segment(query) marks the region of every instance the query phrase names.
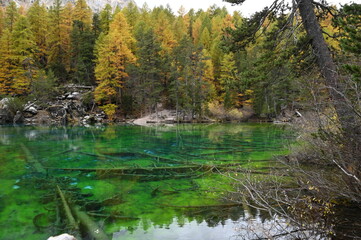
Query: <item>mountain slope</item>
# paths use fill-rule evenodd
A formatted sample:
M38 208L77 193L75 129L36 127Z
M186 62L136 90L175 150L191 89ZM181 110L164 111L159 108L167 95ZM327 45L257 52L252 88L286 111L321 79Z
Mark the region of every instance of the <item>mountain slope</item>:
M91 9L95 12L99 12L106 4L110 4L114 10L117 6L121 8L122 8L128 5L133 0L87 0L87 3ZM35 1L33 0L14 0L18 6L23 6L27 8L28 7ZM48 7L52 6L54 4L55 0L40 0L40 3L43 4ZM0 0L0 5L5 5L5 6L11 1L9 0ZM61 0L62 4L64 5L68 2L76 3L76 0Z

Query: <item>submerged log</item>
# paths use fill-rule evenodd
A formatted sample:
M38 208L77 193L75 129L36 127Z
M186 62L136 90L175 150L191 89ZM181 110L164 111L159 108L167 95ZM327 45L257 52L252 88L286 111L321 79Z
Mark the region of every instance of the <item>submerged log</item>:
M115 157L108 156L101 154L90 153L84 152L76 151L74 152L82 155L84 155L94 157L96 157L97 159L101 159L114 160L112 161L116 160L120 160L117 158L113 158Z
M127 220L138 220L141 218L135 217L124 216L109 214L110 215L106 214L94 213L88 212L87 214L91 216L97 217L108 218L120 219Z
M183 206L173 205L166 204L162 204L160 205L164 207L181 208L227 208L240 206L243 204L241 203L228 203L230 204L225 204L207 205L192 205L194 206L188 205Z
M207 164L201 165L180 166L162 167L153 167L137 168L133 167L127 168L60 168L46 167L46 169L53 170L69 171L92 172L96 172L96 176L100 178L109 177L114 177L119 176L141 178L145 177L146 178L156 177L160 178L165 177L174 178L193 177L202 176L199 174L203 174L215 172L235 172L261 174L269 174L266 172L258 171L249 169L239 168L240 164L238 163L232 163L228 164L224 164L212 165ZM185 175L180 175L177 173L182 173Z
M196 156L202 157L203 156L219 155L226 154L230 154L234 153L245 152L245 150L232 150L228 151L223 151L208 153L203 153L195 155Z
M85 228L87 232L93 239L98 240L109 240L108 236L107 236L101 228L88 216L85 212L80 210L80 207L75 205L72 205L70 206L73 212L76 217L80 222L81 225Z
M26 158L26 160L32 167L36 172L46 174L46 171L40 162L35 158L34 157L27 147L23 144L20 144L21 147L25 154Z
M200 164L198 164L193 162L180 160L173 159L160 156L151 154L144 153L143 155L146 156L157 159L158 161L174 163L181 164L198 165Z
M100 175L105 174L111 172L117 172L120 174L137 174L158 173L162 173L181 172L194 171L209 170L213 168L215 166L205 165L198 165L196 166L193 165L189 166L181 166L159 167L151 167L137 168L133 167L125 168L62 168L46 167L46 169L60 170L69 171L95 172Z
M126 156L136 156L149 158L157 160L159 163L159 161L168 163L196 165L200 165L199 164L192 162L180 160L173 159L160 156L152 154L136 152L128 152L108 153L102 153L98 154L93 153L81 152L77 151L76 153L89 156L95 157L99 159L106 159L116 161L120 161L119 157ZM130 161L134 161L135 159L133 158L129 160L123 160L121 161L123 162Z
M87 234L89 234L93 239L98 240L109 240L108 236L105 233L85 212L81 211L79 206L71 204L69 200L67 200L65 196L58 185L57 184L57 189L60 197L61 197L66 215L69 221L70 226L72 226L74 230L78 231L79 227L74 217L75 216L76 218L85 229ZM78 236L77 237L79 240Z
M79 227L71 211L67 201L63 193L58 185L57 186L57 190L62 202L66 217L67 217L69 224L70 229L73 231L79 231Z

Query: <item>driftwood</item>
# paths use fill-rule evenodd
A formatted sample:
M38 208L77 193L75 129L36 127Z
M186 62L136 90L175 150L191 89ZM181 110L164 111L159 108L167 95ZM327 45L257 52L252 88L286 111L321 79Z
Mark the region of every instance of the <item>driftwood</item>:
M230 147L212 147L200 146L196 146L186 145L185 148L194 149L212 150L237 150L236 148ZM239 150L239 147L238 148Z
M102 153L98 154L77 151L76 153L89 156L95 157L101 159L106 159L116 161L120 161L119 157L115 157L118 156L124 156L126 155L131 156L135 156L137 155L141 157L145 157L157 160L159 163L159 161L168 163L185 164L194 165L198 165L197 163L186 161L181 160L177 160L160 156L146 153L134 152L128 152L108 153ZM127 159L122 159L122 162L130 161L134 161L136 159L132 158L134 159L125 160Z
M49 156L51 157L61 155L71 152L74 152L82 148L80 147L73 147L69 149L61 152L56 153L52 155Z
M34 157L29 150L24 144L20 144L20 145L26 156L26 160L33 168L36 172L46 174L46 171L40 162L36 159Z
M86 152L75 151L74 153L77 153L83 155L95 157L99 159L103 159L104 161L104 159L113 160L113 161L116 160L118 161L119 159L114 157L108 156L101 154L88 153Z
M243 152L246 152L243 150L231 150L229 151L216 152L208 153L203 153L195 155L196 156L202 157L203 156L217 155L228 154Z
M57 189L60 197L61 197L65 212L69 222L69 224L72 228L72 230L74 230L78 231L79 227L75 219L76 218L85 229L88 235L89 234L93 239L98 240L109 240L108 236L107 236L99 226L84 212L80 210L80 207L69 203L65 196L58 185L57 184Z
M110 206L120 204L124 202L123 197L122 199L121 195L117 195L113 196L109 198L102 200L101 203L103 206Z
M138 168L134 167L122 168L64 168L46 167L46 169L60 170L69 171L95 172L98 174L102 175L102 173L115 172L117 172L121 174L140 174L155 173L176 172L195 171L207 169L210 169L214 166L205 165L197 166L191 165L193 166L181 166L159 167L146 167L142 168L142 167Z
M207 165L208 164L200 165L179 166L163 167L150 167L138 168L134 167L124 168L60 168L46 167L46 169L53 170L71 171L90 172L96 172L97 177L103 178L101 177L125 176L138 178L147 177L165 177L172 178L191 177L192 175L196 176L200 176L200 172L206 173L217 172L237 172L241 173L264 174L269 174L268 172L251 170L249 169L239 168L240 164L238 163L229 163L231 164ZM184 175L174 174L176 173L187 173ZM264 168L264 170L269 169L274 169L272 168Z
M207 205L195 205L191 206L189 205L181 206L175 205L163 204L159 204L164 207L181 208L227 208L240 206L243 204L241 203L228 203L230 204L225 204Z
M98 240L109 240L108 236L104 233L104 232L88 215L83 211L81 211L79 206L73 205L71 206L70 206L74 214L78 220L79 220L81 225L85 228L87 232L93 239Z
M67 201L63 193L58 185L57 186L57 190L62 202L66 217L67 217L69 224L70 229L73 231L79 231L79 227L71 211Z
M158 161L174 163L183 164L195 165L199 165L199 164L192 162L180 160L177 160L169 158L159 156L155 155L149 154L144 153L144 155L149 157L157 159Z
M138 220L141 218L134 217L124 216L109 214L110 215L97 213L87 212L88 215L96 217L109 218L121 219L126 220Z

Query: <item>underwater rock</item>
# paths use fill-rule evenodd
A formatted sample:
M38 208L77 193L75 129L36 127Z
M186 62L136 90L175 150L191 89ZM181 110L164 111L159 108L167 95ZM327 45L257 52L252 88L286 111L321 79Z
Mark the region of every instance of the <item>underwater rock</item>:
M53 236L48 238L48 240L77 240L74 236L67 234L62 234L58 236L53 237L55 236Z

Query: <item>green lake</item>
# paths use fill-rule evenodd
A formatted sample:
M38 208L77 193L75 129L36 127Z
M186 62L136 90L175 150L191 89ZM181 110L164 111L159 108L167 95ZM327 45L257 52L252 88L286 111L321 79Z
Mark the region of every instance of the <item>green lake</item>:
M186 124L184 125L145 127L129 125L78 127L0 126L0 240L26 239L46 239L50 236L71 231L67 226L57 189L57 185L73 204L79 206L103 229L110 239L119 240L198 239L217 240L236 239L244 224L250 220L266 223L268 218L252 210L246 210L225 200L226 192L231 189L232 182L225 172L238 168L251 168L258 171L264 171L268 168L274 166L273 156L286 154L293 135L283 126L268 124Z

